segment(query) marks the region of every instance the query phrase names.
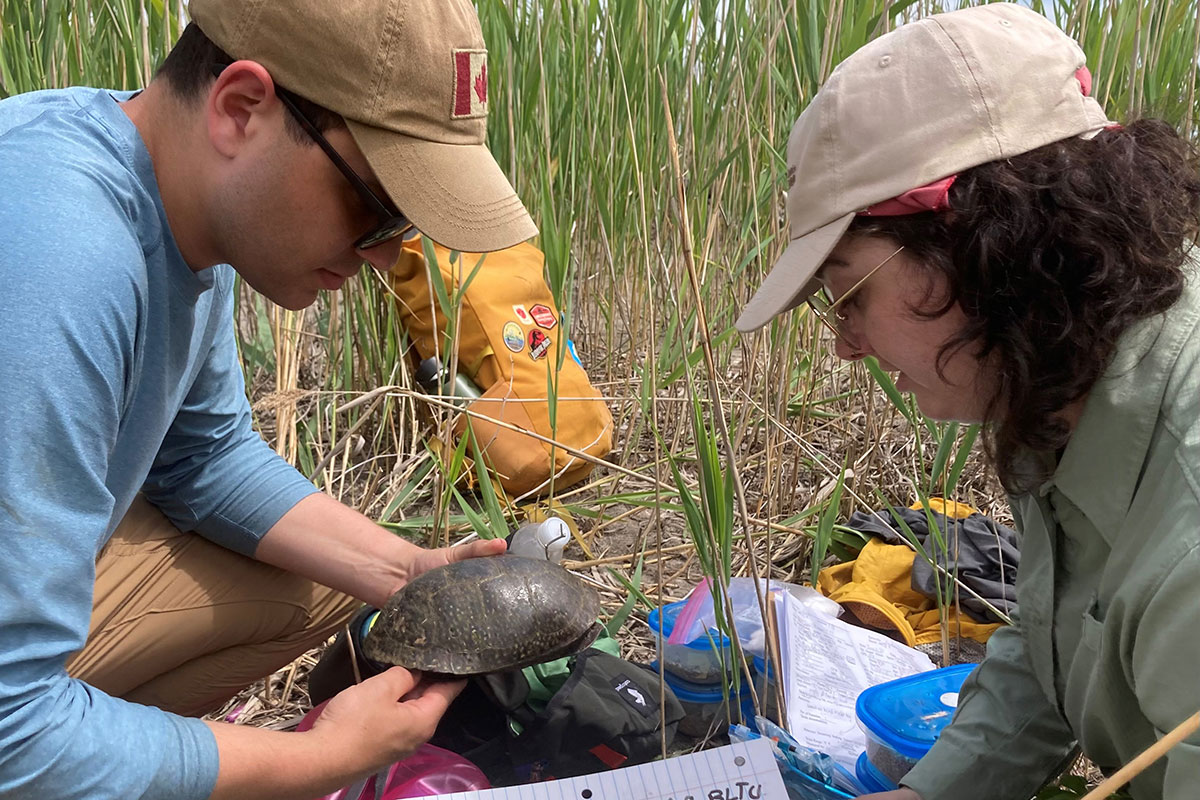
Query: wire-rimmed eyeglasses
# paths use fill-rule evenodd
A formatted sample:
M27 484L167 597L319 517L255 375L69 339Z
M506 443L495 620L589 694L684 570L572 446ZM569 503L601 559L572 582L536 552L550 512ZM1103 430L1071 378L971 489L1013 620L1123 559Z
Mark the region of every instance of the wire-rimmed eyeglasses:
M839 310L849 298L853 296L871 277L905 248L901 245L854 284L835 301L826 287L822 286L820 290L806 299L807 304L814 315L838 338L846 339L846 325L848 318L846 314Z

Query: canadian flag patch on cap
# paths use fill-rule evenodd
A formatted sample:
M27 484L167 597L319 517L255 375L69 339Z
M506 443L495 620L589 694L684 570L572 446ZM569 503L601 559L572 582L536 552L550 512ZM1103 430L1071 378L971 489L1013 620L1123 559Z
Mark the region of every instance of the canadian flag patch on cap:
M486 117L488 93L487 76L487 50L470 50L460 49L454 51L455 89L452 115L453 119Z

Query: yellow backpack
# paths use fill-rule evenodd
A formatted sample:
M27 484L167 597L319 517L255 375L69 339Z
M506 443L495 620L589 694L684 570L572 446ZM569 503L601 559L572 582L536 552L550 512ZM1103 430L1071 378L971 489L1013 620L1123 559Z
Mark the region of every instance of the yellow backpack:
M531 244L526 243L485 255L461 253L453 263L449 250L433 243L438 271L448 292L463 284L457 334L458 373L470 378L483 395L466 407L482 417L464 413L458 420L454 435L461 436L470 424L483 457L505 490L514 495L541 494L549 491L552 473L555 490L579 482L591 471L593 464L533 436L495 424L495 419L599 458L608 454L612 446L612 416L569 346L559 312L543 274L544 254ZM389 276L409 338L421 360L436 356L449 364L446 339L447 321L431 285L421 236L405 242L401 255ZM548 386L554 381L556 403L552 428Z

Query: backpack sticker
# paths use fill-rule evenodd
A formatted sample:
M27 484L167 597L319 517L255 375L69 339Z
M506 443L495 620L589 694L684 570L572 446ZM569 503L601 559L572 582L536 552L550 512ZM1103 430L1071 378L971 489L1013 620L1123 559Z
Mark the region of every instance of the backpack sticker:
M538 326L547 330L553 329L557 323L557 321L552 310L547 306L543 304L538 304L533 306L528 311Z
M503 325L502 335L505 346L512 352L521 352L524 348L525 342L523 330L519 324L510 320Z
M532 324L533 320L529 313L523 305L513 305L512 308L514 314L520 322L526 325Z
M623 674L617 674L612 684L613 688L624 701L644 716L649 716L657 713L657 708L651 704L651 696L644 688Z
M544 358L550 347L552 342L539 328L529 331L528 340L531 358L535 361Z

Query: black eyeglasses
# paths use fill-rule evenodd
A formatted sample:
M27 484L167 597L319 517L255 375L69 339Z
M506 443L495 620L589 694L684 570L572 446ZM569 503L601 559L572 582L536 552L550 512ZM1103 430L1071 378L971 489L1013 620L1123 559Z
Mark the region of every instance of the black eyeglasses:
M321 148L358 194L364 203L378 217L379 223L354 242L355 249L365 250L379 245L403 235L414 228L413 223L388 199L379 197L340 155L321 133L316 126L298 107L295 94L275 84L275 94L314 142ZM214 76L218 76L228 64L218 64L213 67Z

